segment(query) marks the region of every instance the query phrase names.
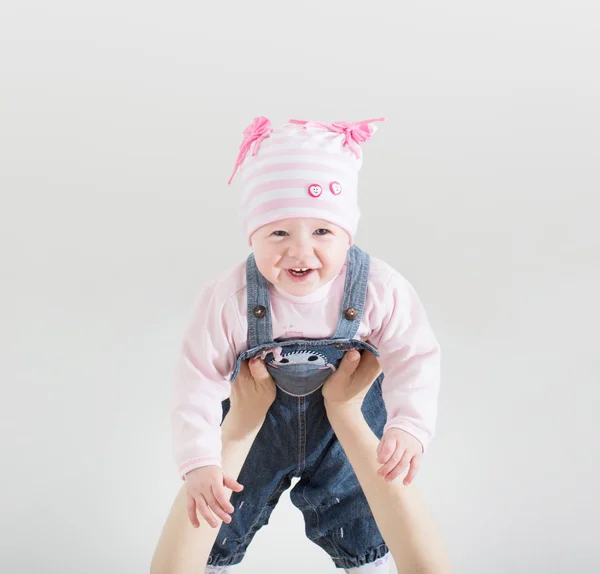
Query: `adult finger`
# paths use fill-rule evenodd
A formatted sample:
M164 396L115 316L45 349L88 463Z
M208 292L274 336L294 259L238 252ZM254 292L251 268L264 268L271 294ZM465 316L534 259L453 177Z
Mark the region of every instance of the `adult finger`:
M197 516L196 507L196 503L193 497L188 493L186 503L187 512L189 519L191 523L194 528L199 528L199 521Z
M216 528L218 523L210 509L207 501L203 495L199 495L196 499L196 506L201 515L204 519L211 527Z
M249 369L248 362L248 360L242 360L240 364L240 369L238 373L238 375L236 379L244 380L248 380L251 376Z
M404 479L403 484L407 486L411 484L416 476L419 470L421 463L421 457L417 455L411 460L410 467L409 471Z
M360 364L356 372L356 378L363 378L370 383L372 383L378 378L382 371L381 367L376 356L370 351L364 351L361 356Z
M360 361L361 356L359 352L355 350L350 350L345 352L337 370L328 379L334 381L338 379L345 379L351 376L355 372Z
M249 361L249 369L251 375L257 383L266 384L272 383L273 381L269 373L263 360L257 357L255 357Z

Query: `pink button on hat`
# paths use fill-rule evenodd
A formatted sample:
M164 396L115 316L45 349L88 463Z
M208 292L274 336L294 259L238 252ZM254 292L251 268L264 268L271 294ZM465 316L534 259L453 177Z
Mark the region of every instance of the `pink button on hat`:
M262 226L278 220L295 217L306 217L323 219L341 227L349 234L352 244L360 215L357 198L358 173L362 165L362 150L360 145L370 139L377 128L372 123L386 120L382 118L351 123L339 122L328 124L308 121L292 120L282 127L274 129L266 117L258 117L243 132L244 136L229 184L239 169L242 180L242 203L240 213L243 225L249 244L252 233Z

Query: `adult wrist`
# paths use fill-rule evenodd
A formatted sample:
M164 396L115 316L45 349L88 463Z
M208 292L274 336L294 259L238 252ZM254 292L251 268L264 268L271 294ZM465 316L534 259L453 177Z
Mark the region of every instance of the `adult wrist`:
M357 417L363 418L361 407L363 406L357 403L343 402L332 402L324 401L324 403L328 418L335 418L341 420L356 420Z
M324 404L327 409L336 410L341 410L362 409L362 401L358 402L355 400L346 400L338 401L330 400L324 397Z
M264 415L253 415L250 419L246 413L240 412L240 416L232 407L226 417L222 425L222 432L223 438L229 438L237 440L242 440L248 437L254 439L262 426L266 417L266 411Z
M239 401L231 401L229 411L234 415L236 419L245 419L264 420L272 404L273 400L267 404L264 401L260 404L253 403L250 408Z

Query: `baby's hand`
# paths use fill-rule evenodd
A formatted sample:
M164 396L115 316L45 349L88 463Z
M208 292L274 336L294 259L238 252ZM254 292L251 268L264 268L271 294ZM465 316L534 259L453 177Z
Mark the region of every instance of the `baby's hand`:
M385 478L386 482L390 482L397 477L410 465L410 469L402 483L407 486L414 480L420 466L423 452L421 443L414 437L410 434L400 429L390 428L384 434L377 449L378 462L384 464L377 473Z
M187 500L187 508L189 519L195 528L199 528L197 510L211 527L215 528L219 525L214 515L218 515L226 524L231 522L230 514L235 510L229 501L229 497L224 487L239 493L244 488L236 480L224 474L220 467L212 465L195 469L186 474Z

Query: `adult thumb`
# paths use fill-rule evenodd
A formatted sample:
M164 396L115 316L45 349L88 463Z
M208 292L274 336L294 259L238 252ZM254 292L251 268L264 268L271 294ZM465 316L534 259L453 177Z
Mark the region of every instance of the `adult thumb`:
M250 359L248 363L250 372L252 376L256 382L263 382L267 381L271 379L270 375L263 360L259 358Z
M342 375L350 375L354 373L358 366L360 362L360 353L356 350L350 350L345 353L343 358L338 368L338 372Z

